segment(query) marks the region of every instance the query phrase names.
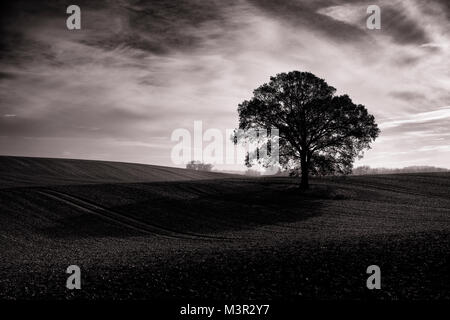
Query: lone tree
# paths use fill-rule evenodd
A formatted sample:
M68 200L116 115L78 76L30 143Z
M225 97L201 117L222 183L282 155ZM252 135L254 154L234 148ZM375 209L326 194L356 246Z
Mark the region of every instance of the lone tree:
M288 73L282 73L270 78L270 82L254 90L252 98L241 103L238 108L239 118L239 129L247 130L258 128L270 129L276 127L279 131L279 160L281 166L301 175L301 187L307 189L309 185L309 174L319 175L334 174L350 174L355 157L362 157L363 149L370 149L370 144L380 133L373 117L363 105L353 103L348 95L335 96L336 89L330 86L323 80L308 72L293 71Z

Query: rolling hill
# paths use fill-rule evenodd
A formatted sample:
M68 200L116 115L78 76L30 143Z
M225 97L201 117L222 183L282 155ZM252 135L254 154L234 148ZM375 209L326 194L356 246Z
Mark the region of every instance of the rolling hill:
M49 185L62 184L80 184L116 182L143 182L191 180L224 178L226 175L214 172L202 172L177 168L131 163L104 161L69 159L41 158L26 157L0 156L0 188L24 186Z
M2 157L0 200L0 298L55 299L140 299L144 298L283 299L301 298L336 299L450 299L450 173L403 174L312 179L312 190L300 191L297 180L287 177L268 177L252 178L143 165L92 161ZM65 289L65 268L73 263L79 265L83 273L83 289L75 292ZM365 286L367 265L379 265L382 271L382 290L370 291Z

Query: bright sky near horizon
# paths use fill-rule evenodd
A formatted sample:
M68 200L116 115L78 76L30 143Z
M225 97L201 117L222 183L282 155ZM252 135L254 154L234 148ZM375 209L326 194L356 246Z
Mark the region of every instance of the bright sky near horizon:
M355 103L362 104L374 115L382 134L356 165L369 165L373 167L401 167L415 165L450 167L450 9L448 0L422 1L418 0L396 1L287 0L183 1L106 1L76 1L81 9L81 30L67 30L66 23L68 1L20 1L13 1L2 10L0 49L0 154L11 155L76 158L136 162L171 166L170 153L176 143L170 141L171 132L179 127L192 131L195 120L202 120L204 129L215 128L225 131L238 125L237 105L251 96L252 91L277 73L295 70L312 72L337 89L338 94L348 94ZM371 3L381 7L381 30L368 30L366 26L367 8Z

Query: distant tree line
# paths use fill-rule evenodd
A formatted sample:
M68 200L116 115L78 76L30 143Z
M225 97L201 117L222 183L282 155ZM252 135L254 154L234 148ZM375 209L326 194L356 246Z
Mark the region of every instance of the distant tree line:
M248 176L261 176L261 172L257 170L252 169L248 169L245 171L245 175Z
M188 169L200 171L212 171L213 165L211 164L203 163L199 161L194 161L196 160L192 161L191 161L187 164L186 165L186 169Z
M449 169L430 166L410 166L402 168L372 168L369 166L360 166L353 169L351 175L366 175L383 174L406 173L432 172L445 172L450 171Z

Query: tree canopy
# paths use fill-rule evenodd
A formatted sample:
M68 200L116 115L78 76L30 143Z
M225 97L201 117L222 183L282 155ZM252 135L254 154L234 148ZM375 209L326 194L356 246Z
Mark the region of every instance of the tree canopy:
M350 173L355 159L362 155L363 150L370 148L370 143L377 138L379 131L373 115L369 114L366 108L362 105L353 103L348 95L335 95L336 89L328 85L325 81L308 72L293 71L288 73L282 73L270 78L270 82L262 85L253 91L253 97L241 103L238 108L239 118L239 129L247 130L258 128L270 129L275 128L279 130L279 160L281 166L294 172L301 174L301 186L305 188L309 186L308 177L310 173L315 175L336 174L346 174Z

